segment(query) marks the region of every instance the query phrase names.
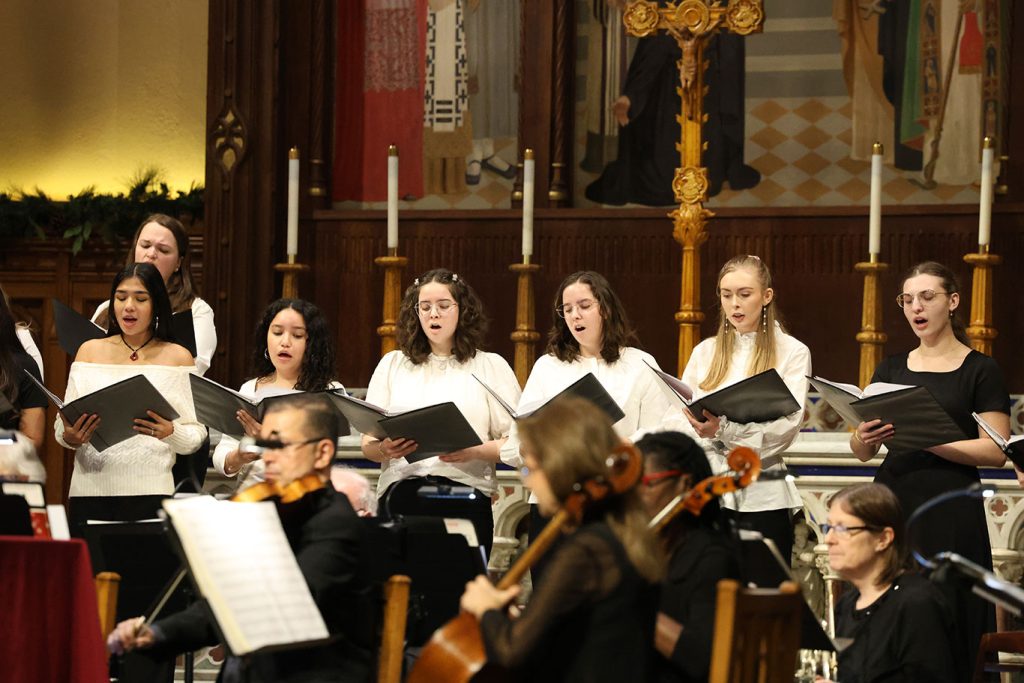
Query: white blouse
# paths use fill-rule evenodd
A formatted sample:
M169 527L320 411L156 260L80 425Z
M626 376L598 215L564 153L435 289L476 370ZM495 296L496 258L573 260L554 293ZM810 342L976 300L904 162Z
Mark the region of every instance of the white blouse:
M238 491L265 480L265 466L261 459L248 463L235 472L229 473L225 472L225 461L227 456L238 448L239 440L228 434L222 434L221 438L216 447L211 457L212 464L216 471L225 476L238 478ZM297 391L265 386L257 389L257 377L243 383L237 392L253 400L260 400L267 397L298 393ZM332 380L328 389L345 391L344 386L338 382Z
M610 364L601 358L578 358L569 364L548 353L537 360L528 379L519 403L519 410L523 412L534 409L555 396L588 373L593 373L626 415L612 426L621 438L632 438L636 433L657 428L671 405L664 390L659 386L661 382L647 365L659 368L657 361L648 353L632 347L626 347L621 350L619 359ZM501 459L508 464L518 468L522 464L517 433L514 427L511 436L502 448Z
M212 358L216 351L217 339L214 321L214 313L212 309L203 299L196 297L193 301L191 307L196 345L195 365L200 376L205 375L211 364ZM106 311L109 306L109 301L103 301L97 308L92 317L93 322L97 319L101 312Z
M181 417L173 421L174 432L163 440L139 434L99 452L89 443L76 448L69 495L73 497L96 496L113 496L170 495L174 488L171 470L177 453L192 453L203 443L207 429L196 421L189 377L196 367L154 365L89 363L77 361L72 363L64 399L66 403L136 375L145 375ZM63 447L72 448L63 440L64 426L59 416L55 421L55 438Z
M706 450L714 474L728 471L726 457L730 450L738 446L747 446L759 454L765 470L786 469L781 455L792 443L800 431L808 390L807 376L811 374L811 358L809 350L802 342L787 334L776 325L776 369L802 410L770 422L741 424L729 421L727 416L722 416L719 432L714 439L703 439L698 436L677 403L665 417L661 428L679 431L691 436ZM694 390L692 398L696 399L747 378L750 359L754 352L757 332L742 334L734 332L736 336L733 354L727 375L719 386L706 391L699 387L712 363L716 346L716 338L706 339L695 347L681 379ZM755 483L740 492L723 496L722 502L725 507L742 512L755 512L782 509L800 509L802 503L794 482L782 481Z
M512 424L512 418L472 375L476 375L512 406L519 401L520 389L514 373L506 361L497 354L480 351L465 363L459 363L454 356L443 357L431 354L425 362L416 365L399 349L385 355L378 364L369 383L366 400L389 411L406 411L449 401L453 401L483 442L507 437ZM390 485L407 478L431 475L445 477L492 495L497 489L493 463L478 460L456 463L444 463L435 456L415 463L409 463L403 458L383 462L378 485L378 496L382 496Z

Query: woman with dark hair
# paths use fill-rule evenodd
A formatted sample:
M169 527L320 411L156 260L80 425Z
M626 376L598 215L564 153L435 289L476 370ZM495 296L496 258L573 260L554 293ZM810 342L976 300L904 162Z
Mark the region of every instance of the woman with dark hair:
M417 444L403 439L377 439L363 435L362 451L366 457L383 465L378 485L381 515L409 514L471 519L480 543L489 553L494 530L490 498L497 490L495 466L513 419L484 388L474 375L512 403L518 399L519 387L512 369L501 356L481 350L488 325L482 303L472 288L460 275L446 269L434 269L417 278L405 292L398 318L396 336L399 349L386 354L377 365L368 386L367 401L390 410L409 410L452 400L484 443L475 447L411 463L405 459L417 449ZM423 485L472 487L478 493L469 500L446 500L422 497L416 492Z
M956 622L945 598L938 588L924 577L908 571L908 550L900 504L890 489L880 484L868 483L851 486L838 492L829 503L828 523L823 525L831 569L852 584L852 589L844 592L836 607L836 637L852 640L852 644L840 652L838 660L839 679L844 683L904 682L911 683L926 681L938 683L969 680L968 666L962 641L956 637Z
M175 218L162 214L152 214L143 220L132 239L132 247L126 256L125 267L137 263L150 263L156 267L163 279L170 302L171 308L174 313L190 310L192 314L197 353L194 360L199 374L203 376L210 366L217 342L213 309L199 297L192 277L188 236L182 223ZM106 325L108 317L108 301L98 305L92 319L102 327Z
M552 323L545 355L537 360L528 379L519 404L521 410L536 407L558 394L588 373L593 373L626 415L613 426L621 437L628 438L639 431L657 427L670 405L659 385L659 381L648 366L659 367L653 356L633 346L638 340L623 306L606 278L594 271L580 271L566 277L557 290L552 309ZM502 458L513 463L518 455L518 439L511 438L503 451Z
M99 452L89 441L100 421L99 415L83 415L72 424L59 415L54 425L57 442L76 451L69 495L69 518L73 533L80 532L80 526L86 519L115 520L135 520L155 517L161 500L174 492L171 471L176 452L194 452L206 436L206 429L196 422L188 375L196 370L190 353L174 342L170 327L171 308L160 272L151 264L135 264L115 275L108 304L114 314L109 321L107 337L83 343L70 369L65 403L143 373L181 416L172 422L149 409L147 419L135 419L135 436Z
M904 277L897 302L920 343L914 350L885 358L876 369L871 382L885 382L926 387L964 433L965 439L916 451L890 450L876 472L876 481L891 488L908 516L924 503L939 494L968 487L980 481L978 467L1001 467L1006 459L999 447L981 431L970 414L975 411L1006 438L1010 431L1010 399L1002 373L992 358L971 349L957 314L960 304L959 288L953 273L940 263L925 262L912 267ZM945 550L956 552L991 571L992 557L985 511L981 499L963 497L938 507L928 513L910 541L926 557ZM994 611L988 603L966 591L950 597L967 643L968 661L973 661L982 633L995 630ZM893 435L893 425L874 420L860 424L849 440L852 451L861 461L869 461Z
M26 372L42 382L41 374L36 363L23 348L18 335L18 328L4 291L0 287L0 430L18 430L33 446L35 451L42 449L45 426L45 415L48 404L47 396L29 377Z
M699 517L682 510L661 530L661 541L669 557L666 576L662 584L654 641L655 648L659 653L655 680L667 682L706 681L709 674L717 595L717 582L723 579L740 579L739 553L718 500L713 499L704 505ZM652 518L669 506L676 498L689 492L694 486L713 475L704 451L693 439L679 432L659 432L646 435L635 444L644 455L644 473L640 492L648 515Z
M764 261L754 254L733 257L722 266L717 279L717 293L720 305L719 322L716 335L695 346L681 378L691 388L695 399L770 369L775 369L802 409L789 415L765 423L736 423L726 415L715 416L704 410L703 423L687 409L671 411L664 426L695 435L708 455L713 471L727 471L726 455L737 446L751 447L761 458L762 470L785 470L782 454L799 434L808 390L807 376L811 374L811 355L806 345L787 333L779 321L771 273ZM764 482L722 498L723 505L739 526L757 531L774 542L783 558L790 558L794 539L792 515L803 506L800 496L791 480Z
M345 390L335 379L335 354L331 335L322 312L312 303L299 299L278 299L266 308L254 332L252 364L254 377L242 384L238 392L253 399L301 391ZM220 472L230 477L237 476L238 488L243 488L263 480L263 462L255 455L239 453L237 440L230 436L223 435L212 456L213 465ZM236 415L246 434L254 437L260 434L261 424L245 411L239 410Z
M656 583L662 577L664 561L635 487L586 507L580 525L570 529L553 552L542 584L536 586L528 604L517 618L510 617L506 610L519 591L518 585L500 592L484 575L468 584L460 605L478 618L489 662L509 670L512 680L613 682L650 680L653 655L651 648L656 604ZM551 516L560 510L583 481L608 476L608 457L621 442L605 413L584 399L562 398L536 415L518 422L525 465L524 484L532 490L544 515Z

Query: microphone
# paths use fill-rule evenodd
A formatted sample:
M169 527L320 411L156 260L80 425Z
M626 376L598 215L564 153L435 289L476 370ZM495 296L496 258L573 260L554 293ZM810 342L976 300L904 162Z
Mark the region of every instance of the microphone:
M950 552L940 552L933 558L936 568L931 577L932 581L939 583L956 583L969 585L972 592L986 600L1004 608L1015 616L1020 617L1024 611L1024 590L1017 586L1000 578L993 573L956 553Z

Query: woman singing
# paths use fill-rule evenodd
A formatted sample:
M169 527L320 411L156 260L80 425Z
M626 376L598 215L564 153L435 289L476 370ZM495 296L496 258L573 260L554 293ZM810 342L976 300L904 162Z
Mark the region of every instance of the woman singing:
M964 433L965 439L916 451L890 450L876 472L876 481L891 488L908 516L929 499L943 493L964 488L980 481L977 467L1002 467L1006 456L977 426L970 413L977 412L1006 438L1009 434L1009 397L1003 376L993 359L971 349L957 313L960 303L959 287L952 272L941 264L926 261L912 268L904 278L897 302L920 343L914 350L883 359L871 380L926 387ZM954 551L991 571L992 557L984 508L980 499L961 498L942 505L925 515L910 541L926 557L945 550ZM968 660L973 662L982 633L995 630L994 612L989 604L968 592L951 592L949 596L966 641ZM870 460L893 434L893 426L874 420L860 424L850 439L850 447L860 460Z
M99 452L90 442L101 418L97 415L83 415L71 425L59 414L54 426L57 442L76 451L69 495L69 519L74 533L86 519L130 521L155 517L161 499L171 495L174 487L171 472L176 452L194 452L206 436L206 429L196 422L188 377L195 369L190 352L173 342L170 330L171 305L158 270L150 264L134 264L115 276L108 305L114 314L109 323L108 337L85 342L79 349L68 378L65 403L136 375L145 375L181 416L173 422L150 410L146 419L136 419L134 429L137 435Z

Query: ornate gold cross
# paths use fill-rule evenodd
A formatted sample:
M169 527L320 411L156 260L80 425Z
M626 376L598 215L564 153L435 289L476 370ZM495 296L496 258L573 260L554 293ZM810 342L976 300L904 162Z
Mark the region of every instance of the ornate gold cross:
M705 318L700 306L700 269L699 248L707 239L706 220L715 214L703 206L707 198L708 180L707 169L702 164L702 153L708 143L702 142L702 128L707 116L703 112L703 97L707 89L704 83L704 49L709 38L719 30L744 35L762 31L764 15L761 0L731 0L724 7L722 1L682 0L659 8L658 3L647 0L633 0L626 8L623 19L628 33L643 38L663 29L675 38L682 52L678 65L680 76L681 115L677 117L681 127L681 136L677 148L680 154L680 166L676 170L672 185L678 207L668 214L674 224L674 238L683 246L681 306L674 317L680 326L678 368L681 373L693 349L700 340L700 324Z

